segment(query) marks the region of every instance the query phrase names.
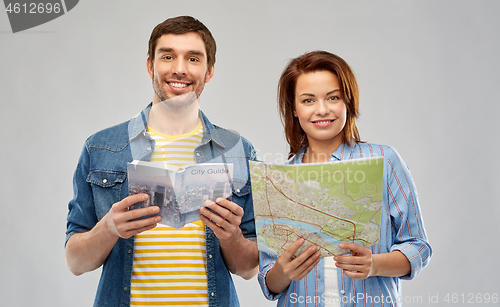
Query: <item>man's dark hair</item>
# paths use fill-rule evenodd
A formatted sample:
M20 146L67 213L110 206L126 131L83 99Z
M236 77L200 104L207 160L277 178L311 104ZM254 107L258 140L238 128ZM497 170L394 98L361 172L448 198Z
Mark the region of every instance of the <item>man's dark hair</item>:
M184 34L191 32L197 33L201 38L205 45L207 56L207 60L208 68L212 67L215 63L216 46L216 42L208 28L198 20L190 16L180 16L178 17L170 18L159 24L153 29L149 42L148 55L150 61L153 61L155 56L155 50L158 39L162 36L168 34L173 34L177 35Z

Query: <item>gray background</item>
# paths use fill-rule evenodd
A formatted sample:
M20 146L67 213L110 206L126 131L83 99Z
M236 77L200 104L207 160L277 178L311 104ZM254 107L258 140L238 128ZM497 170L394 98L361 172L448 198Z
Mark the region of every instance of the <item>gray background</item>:
M358 78L361 92L361 115L358 125L363 140L395 146L410 167L417 186L426 229L435 253L431 263L414 281L403 281L403 298L429 304L429 297L442 306L447 294L456 293L459 307L473 295L475 304L486 293L500 293L498 286L500 248L498 242L499 199L495 188L499 187L498 132L498 94L500 41L498 37L500 5L498 1L258 1L108 1L86 0L81 2L64 16L28 31L12 34L6 12L0 12L0 83L1 171L0 182L1 208L0 298L2 306L91 306L97 285L100 270L75 278L64 265L65 221L68 201L72 198L72 176L85 139L98 130L126 120L138 113L152 98L151 82L146 71L147 41L154 26L169 17L186 14L195 16L207 25L217 39L218 49L215 75L202 94L201 107L213 122L238 131L252 142L267 162L282 162L287 149L276 109L276 88L279 75L289 59L311 50L324 49L342 56L353 68ZM235 281L243 306L276 306L263 298L256 280L244 281L236 276Z

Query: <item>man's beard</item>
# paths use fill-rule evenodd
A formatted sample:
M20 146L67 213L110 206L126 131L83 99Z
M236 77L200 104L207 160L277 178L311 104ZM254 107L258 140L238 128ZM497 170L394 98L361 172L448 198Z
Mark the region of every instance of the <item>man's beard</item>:
M157 77L155 76L152 83L153 87L155 93L163 104L168 107L176 110L180 110L189 108L198 98L202 91L204 87L204 79L201 87L199 90L199 94L197 88L193 91L178 95L172 95L172 97L169 97L160 84ZM178 81L183 81L182 79Z

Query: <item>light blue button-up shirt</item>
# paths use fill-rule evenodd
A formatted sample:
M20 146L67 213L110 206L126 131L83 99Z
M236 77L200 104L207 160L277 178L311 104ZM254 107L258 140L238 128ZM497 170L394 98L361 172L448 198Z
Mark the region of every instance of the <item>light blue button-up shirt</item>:
M292 306L323 307L327 301L343 307L352 306L400 306L404 300L401 293L401 279L413 279L428 263L432 254L432 250L428 242L421 215L416 189L408 168L398 153L393 147L366 143L354 143L352 147L342 144L330 157L330 162L359 158L384 156L384 186L380 235L379 242L370 248L373 254L387 253L396 250L401 251L407 258L411 265L411 274L401 277L384 277L376 276L363 279L353 279L343 274L342 269L337 269L337 277L339 293L339 299L334 299L324 290L324 262L322 258L317 265L306 277L299 281L292 281L288 288L282 293L270 293L267 287L265 277L276 261L276 256L260 252L260 271L258 275L258 279L264 294L269 300L278 300L278 306ZM302 164L302 157L308 148L304 147L291 159L290 164Z

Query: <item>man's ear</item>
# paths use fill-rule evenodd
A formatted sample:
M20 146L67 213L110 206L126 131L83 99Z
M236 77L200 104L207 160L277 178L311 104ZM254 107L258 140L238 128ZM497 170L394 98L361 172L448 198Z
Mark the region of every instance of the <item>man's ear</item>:
M149 57L148 56L146 64L148 73L151 79L153 79L154 71L152 62L151 62Z
M212 78L214 74L214 65L212 65L212 67L208 69L206 74L205 83L208 83Z

